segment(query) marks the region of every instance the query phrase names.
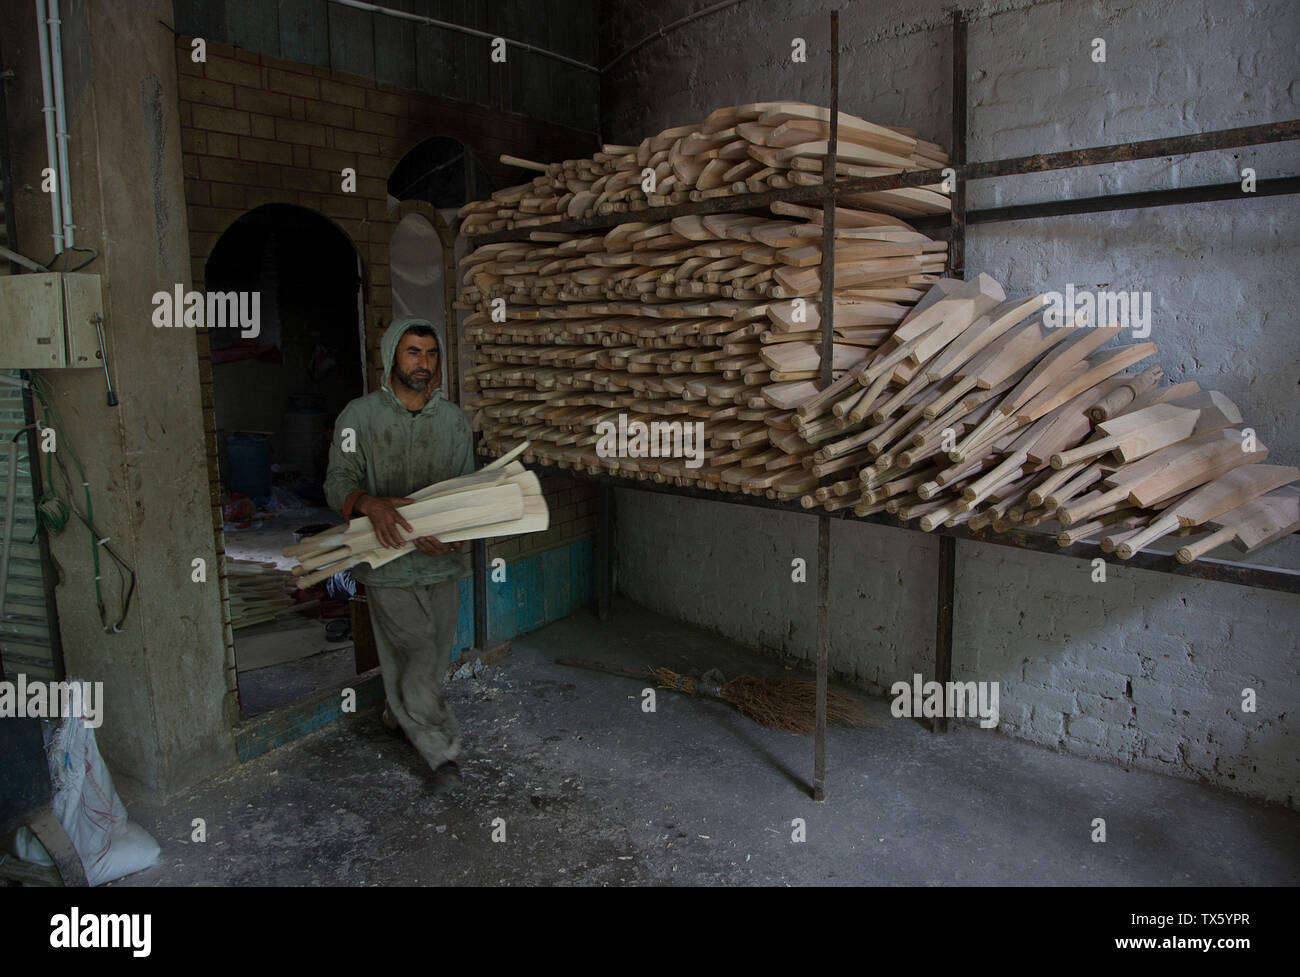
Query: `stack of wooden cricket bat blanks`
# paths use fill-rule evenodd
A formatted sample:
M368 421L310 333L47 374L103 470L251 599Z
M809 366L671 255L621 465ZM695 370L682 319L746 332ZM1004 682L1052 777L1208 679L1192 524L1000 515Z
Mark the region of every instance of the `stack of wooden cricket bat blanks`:
M819 381L819 304L810 296L797 323L792 298L726 298L665 304L555 299L503 323L471 315L465 332L475 348L468 390L490 455L530 439L529 456L552 465L802 501L804 507L890 513L929 532L939 527L1052 530L1063 547L1089 538L1123 558L1166 535L1213 531L1177 551L1185 563L1227 542L1248 553L1300 527L1294 466L1264 464L1269 450L1253 436L1233 401L1192 381L1164 385L1152 342L1124 342L1120 327L1086 321L1049 324L1046 295L1008 300L998 282L982 274L968 282L940 278L910 306L899 301L906 286L891 282L892 299L850 286L836 298L834 383L822 390ZM598 452L597 425L620 415L646 423L702 420L706 448L702 465L691 469L682 458ZM471 259L466 278L482 302L505 281ZM767 219L727 217L715 229L765 235ZM530 297L552 285L522 272Z
M410 495L412 501L398 510L411 526L411 533L398 529L408 540L431 535L446 543L543 531L549 527L549 512L537 477L515 459L529 447L525 442L476 473L438 482ZM412 541L394 549L382 546L368 518L358 517L283 549L283 555L299 560L291 571L299 588L309 587L343 570L363 563L377 568L416 549Z
M783 448L780 441L796 437L793 408L818 389L821 334L819 303L823 211L777 201L770 216L707 215L620 225L607 232L548 242L485 244L462 259L463 285L457 305L473 312L463 321L462 405L474 409L488 454L531 440L530 457L563 467L577 467L794 499L817 485L800 452ZM834 375L865 361L940 278L947 245L930 240L897 217L837 207ZM598 451L601 425L621 417L630 429L637 424L672 426L678 436L703 421L703 459L655 450L651 457L616 456Z
M1176 552L1185 563L1229 543L1248 553L1297 529L1297 468L1273 464L1231 399L1191 382L1164 384L1154 342L1131 341L1110 321L1060 320L1047 295L1010 298L988 274L966 281L942 278L947 248L906 223L930 198L875 194L837 197L833 256L822 256L824 209L779 200L759 214L716 213L655 219L656 200L605 233L531 232L527 241L484 244L462 258L462 397L491 456L531 442L525 460L574 470L800 502L807 508L890 514L927 532L942 527L1052 532L1062 547L1087 539L1124 558L1167 535L1200 535ZM466 206L466 222L479 232L534 222L555 199L555 219L620 211L637 199L631 178L642 161L701 200L734 192L722 163L759 164L749 178L771 188L819 178L828 112L791 102L719 109L702 126L678 127L599 162L611 169L577 190L595 171L560 164L510 199ZM841 175L936 166L946 159L938 147L916 141L887 161L881 128L840 114ZM835 262L832 383L821 389L823 259ZM859 157L843 156L846 129L862 141Z
M1124 559L1166 535L1216 528L1214 535L1179 549L1177 559L1187 562L1228 541L1248 552L1299 528L1294 490L1285 487L1300 478L1297 467L1264 464L1269 451L1242 422L1242 413L1229 398L1191 381L1165 386L1159 366L1142 364L1158 351L1152 342L1124 343L1118 326L1079 318L1059 324L1047 313L1047 295L1008 300L996 282L983 274L970 282L941 280L866 361L796 405L792 451L807 450L812 473L836 479L803 495L803 505L831 510L851 506L858 515L887 511L925 531L962 525L1004 531L1019 526L1053 530L1061 547L1089 539Z
M828 148L830 111L825 108L800 102L764 102L718 109L701 123L674 126L633 146L607 146L590 159L544 164L504 156L501 161L541 172L532 182L496 192L489 200L470 203L461 208L462 231L468 235L715 198L821 183ZM949 158L940 146L918 138L914 129L881 126L843 112L838 115L837 176L868 177L947 167ZM948 196L936 185L845 196L844 203L906 217L949 212Z

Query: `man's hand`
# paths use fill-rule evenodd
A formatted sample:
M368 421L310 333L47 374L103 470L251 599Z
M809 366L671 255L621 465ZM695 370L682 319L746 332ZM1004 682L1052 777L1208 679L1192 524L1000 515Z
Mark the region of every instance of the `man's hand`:
M409 532L414 531L406 519L397 511L397 507L412 502L410 498L378 497L363 494L355 504L355 510L369 519L377 537L383 546L390 548L397 548L403 545L405 541L398 530L399 525Z
M413 539L413 543L420 552L433 556L443 555L450 552L459 552L463 546L463 542L443 543L435 537L429 536Z

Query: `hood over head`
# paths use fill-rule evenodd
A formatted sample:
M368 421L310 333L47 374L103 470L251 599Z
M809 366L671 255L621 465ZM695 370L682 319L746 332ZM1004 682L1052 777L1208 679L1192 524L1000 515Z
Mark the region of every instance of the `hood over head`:
M390 377L400 341L406 332L413 327L422 325L430 327L439 352L440 380L445 353L436 328L429 320L420 317L406 316L394 320L386 330L381 341L381 353L383 365L382 388L396 397L390 385ZM443 395L441 384L432 391L430 403Z

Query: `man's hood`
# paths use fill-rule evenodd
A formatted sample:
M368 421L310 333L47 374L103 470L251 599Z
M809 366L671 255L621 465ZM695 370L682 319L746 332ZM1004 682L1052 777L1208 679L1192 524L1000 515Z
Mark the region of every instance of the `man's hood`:
M432 331L439 353L440 373L438 378L441 382L441 368L443 353L441 342L438 337L437 330L429 320L417 317L407 316L393 321L384 333L381 342L381 353L383 365L382 388L387 391L396 399L396 395L390 384L390 377L400 340L410 328L421 325L428 326ZM430 399L430 404L443 395L441 383L433 389Z

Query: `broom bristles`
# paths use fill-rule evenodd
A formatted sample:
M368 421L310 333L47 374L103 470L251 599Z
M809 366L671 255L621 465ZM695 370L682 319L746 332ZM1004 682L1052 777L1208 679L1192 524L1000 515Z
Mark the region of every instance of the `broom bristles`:
M762 725L791 732L807 734L815 729L816 686L814 682L792 678L764 679L748 675L743 675L727 681L722 687L720 698ZM844 693L827 688L827 719L859 726L868 719L856 702ZM661 687L678 690L692 695L696 694L696 679L665 668L652 669Z

